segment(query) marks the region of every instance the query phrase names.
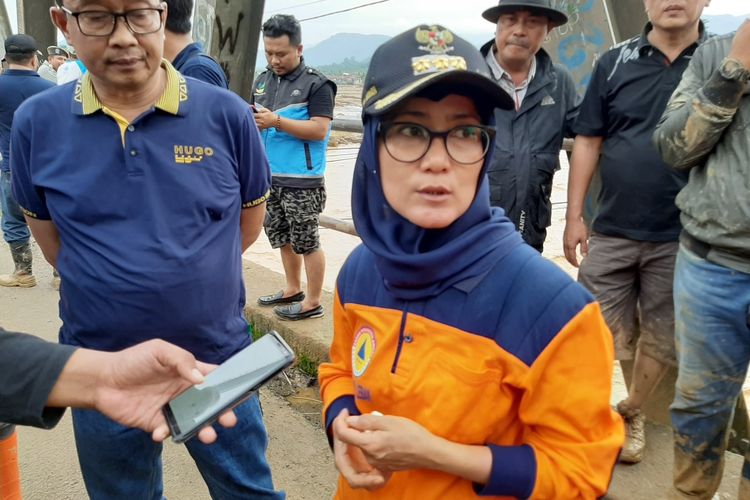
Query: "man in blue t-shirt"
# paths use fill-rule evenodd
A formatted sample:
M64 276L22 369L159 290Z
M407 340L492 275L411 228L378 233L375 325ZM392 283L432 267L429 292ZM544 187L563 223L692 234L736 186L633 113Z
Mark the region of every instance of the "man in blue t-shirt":
M20 34L8 37L4 43L8 68L0 76L0 202L2 209L2 230L5 241L9 244L14 264L14 271L6 275L0 275L0 286L11 287L32 287L36 285L36 280L32 272L32 255L30 245L30 233L22 212L11 192L10 150L10 134L15 112L26 99L55 85L40 77L37 71L38 66L36 42L31 36Z
M171 61L173 65L181 74L194 78L225 88L229 88L225 73L219 64L203 51L201 44L193 41L191 34L191 18L194 4L193 0L166 0L168 10L165 28L164 57Z

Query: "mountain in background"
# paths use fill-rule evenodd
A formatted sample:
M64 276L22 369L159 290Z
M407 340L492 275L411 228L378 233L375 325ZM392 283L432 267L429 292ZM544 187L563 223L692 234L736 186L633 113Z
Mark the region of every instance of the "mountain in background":
M338 33L312 46L304 46L304 57L307 65L320 69L342 64L347 66L356 65L367 67L369 60L377 47L392 37L384 35L368 35L349 33ZM261 39L255 68L262 71L267 66Z
M350 59L358 61L368 61L378 46L391 38L385 35L369 35L349 33L338 33L310 48L305 48L304 53L305 59L307 64L314 67L329 65L339 63L346 59Z
M369 35L350 33L338 33L311 47L305 47L304 54L306 62L310 66L318 68L325 73L358 72L366 70L370 58L378 46L391 38L386 35ZM725 34L736 30L746 18L750 17L750 13L744 16L721 15L709 16L703 16L703 20L711 34ZM494 36L490 28L485 35L470 34L465 37L478 48ZM256 66L259 71L266 67L265 58L261 41Z

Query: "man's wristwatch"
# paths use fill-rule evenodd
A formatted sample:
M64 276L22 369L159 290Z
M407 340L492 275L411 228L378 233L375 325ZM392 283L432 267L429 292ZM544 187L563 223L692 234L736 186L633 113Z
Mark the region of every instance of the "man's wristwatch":
M735 59L725 58L720 67L719 68L719 72L722 77L728 80L738 81L742 83L746 83L750 82L750 69L746 68L741 62Z

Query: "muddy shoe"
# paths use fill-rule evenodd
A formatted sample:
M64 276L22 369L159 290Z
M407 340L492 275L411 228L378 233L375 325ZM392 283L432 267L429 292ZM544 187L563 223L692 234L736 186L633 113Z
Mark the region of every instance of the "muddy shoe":
M641 410L633 410L627 407L623 400L616 406L616 411L623 417L626 428L626 438L619 460L624 463L638 463L642 460L642 456L645 448L645 416Z
M29 274L23 273L16 272L6 275L0 275L0 286L7 287L32 287L36 286L36 279L33 274Z

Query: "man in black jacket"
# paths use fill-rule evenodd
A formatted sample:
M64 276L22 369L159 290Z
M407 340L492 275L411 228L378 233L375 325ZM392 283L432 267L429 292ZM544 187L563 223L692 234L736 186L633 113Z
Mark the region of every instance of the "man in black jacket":
M515 110L495 110L497 131L492 162L488 170L492 205L502 207L529 245L542 252L547 229L551 222L551 204L550 199L554 172L559 168L559 154L564 137L570 137L579 102L572 76L563 66L553 63L548 55L541 47L546 36L553 29L567 22L567 15L551 6L550 0L499 0L498 5L484 11L483 18L497 25L495 39L484 45L481 50L496 81L516 102Z

